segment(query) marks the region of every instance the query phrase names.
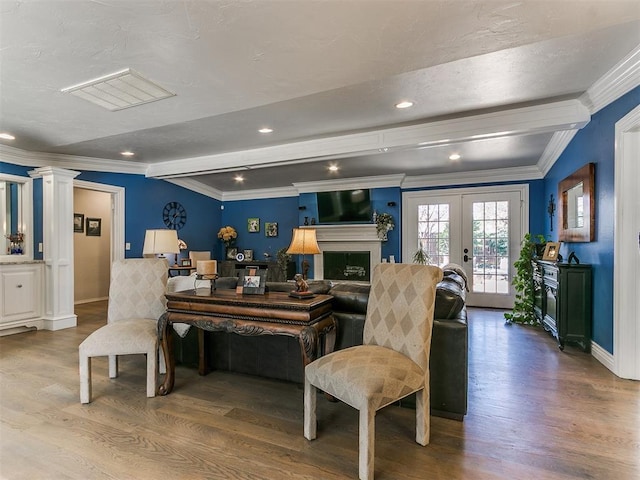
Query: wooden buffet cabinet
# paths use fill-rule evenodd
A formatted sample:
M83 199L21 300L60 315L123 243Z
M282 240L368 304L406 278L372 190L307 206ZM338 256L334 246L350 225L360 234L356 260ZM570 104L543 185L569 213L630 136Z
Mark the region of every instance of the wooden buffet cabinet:
M592 308L592 270L590 265L559 263L537 260L533 262L534 299L534 311L537 321L557 339L559 348L563 350L566 342L578 344L585 352L590 352L591 342Z

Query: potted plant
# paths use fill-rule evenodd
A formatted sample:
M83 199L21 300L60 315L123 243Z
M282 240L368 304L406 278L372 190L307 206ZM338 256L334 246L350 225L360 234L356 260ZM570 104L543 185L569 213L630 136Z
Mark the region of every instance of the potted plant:
M535 257L537 257L538 245L546 243L546 238L542 235L532 235L526 232L521 243L521 249L519 258L514 263L516 273L512 281L514 287L516 292L516 296L513 309L510 313L505 313L504 316L509 325L514 322L524 324L533 325L537 323L534 314L534 298L533 267L532 262Z
M430 257L424 249L422 245L422 243L421 242L418 249L415 253L413 257L413 263L424 265L428 264L430 260Z
M388 240L387 239L388 232L394 228L393 218L391 214L387 213L380 213L375 216L376 229L378 238L384 241Z
M225 247L225 258L229 258L229 248L234 245L237 238L237 232L234 227L228 226L224 226L226 227L221 227L217 235L218 238L224 243Z

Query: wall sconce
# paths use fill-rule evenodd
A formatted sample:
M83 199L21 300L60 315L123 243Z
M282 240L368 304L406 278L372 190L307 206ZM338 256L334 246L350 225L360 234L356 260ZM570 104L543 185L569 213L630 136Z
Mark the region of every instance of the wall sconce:
M550 231L553 231L553 218L556 207L553 194L551 194L550 197L549 203L547 209L547 211L550 217Z

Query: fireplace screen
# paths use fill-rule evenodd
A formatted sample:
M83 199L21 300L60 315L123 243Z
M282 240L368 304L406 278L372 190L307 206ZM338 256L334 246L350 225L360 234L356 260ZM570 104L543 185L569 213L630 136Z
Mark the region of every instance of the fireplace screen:
M333 280L345 280L362 281L366 282L370 281L370 252L366 251L360 252L351 251L347 252L323 252L323 271L324 279Z

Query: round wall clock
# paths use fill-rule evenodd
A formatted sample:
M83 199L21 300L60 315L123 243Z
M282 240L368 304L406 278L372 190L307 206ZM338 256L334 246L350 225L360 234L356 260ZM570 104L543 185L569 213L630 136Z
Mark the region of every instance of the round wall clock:
M169 228L178 230L184 226L186 222L187 216L185 208L178 202L173 201L166 204L163 210L163 218L165 225Z

